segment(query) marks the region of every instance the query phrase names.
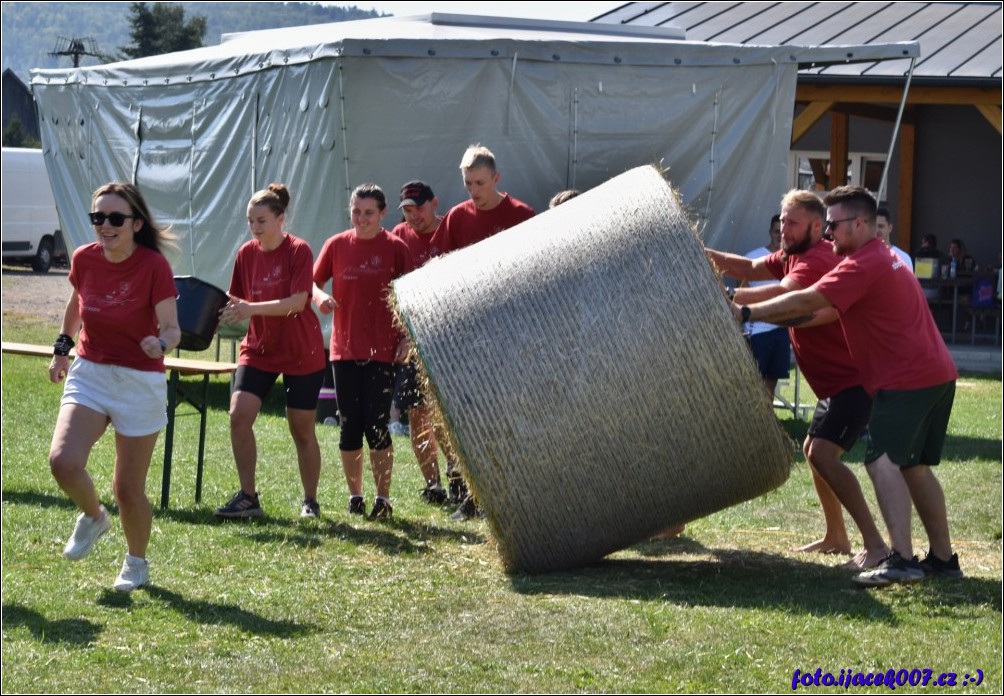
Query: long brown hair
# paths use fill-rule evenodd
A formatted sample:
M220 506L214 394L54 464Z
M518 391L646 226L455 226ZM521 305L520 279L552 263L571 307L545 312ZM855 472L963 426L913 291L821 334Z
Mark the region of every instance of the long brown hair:
M136 186L130 183L122 182L112 182L104 185L95 190L92 197L92 208L99 197L105 195L115 195L123 199L129 204L133 216L143 221L142 227L135 235L136 243L162 254L167 250L177 252L177 237L169 232L169 227L158 225L154 220L144 198Z

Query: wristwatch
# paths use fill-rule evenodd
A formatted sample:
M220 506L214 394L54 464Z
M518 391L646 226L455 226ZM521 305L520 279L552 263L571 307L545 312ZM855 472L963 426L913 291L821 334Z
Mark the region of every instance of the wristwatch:
M745 305L743 305L740 310L741 318L741 322L745 323L750 321L751 311L749 307Z
M160 338L158 340L163 354L166 354L167 350L167 344L164 339Z

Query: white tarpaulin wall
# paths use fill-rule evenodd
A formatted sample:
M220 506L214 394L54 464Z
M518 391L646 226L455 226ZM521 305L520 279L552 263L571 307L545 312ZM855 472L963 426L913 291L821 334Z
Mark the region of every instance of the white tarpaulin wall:
M587 190L632 167L655 163L667 170L709 246L739 250L760 244L785 188L794 93L799 63L910 56L917 44L813 48L722 45L676 41L655 29L434 15L405 19L387 18L234 35L218 46L97 67L32 71L45 154L67 244L75 247L94 238L86 218L92 190L110 180L131 180L138 184L162 222L171 223L184 251L174 269L227 288L236 249L248 238L245 205L251 193L273 181L288 183L294 196L287 228L310 242L316 253L327 237L348 227L348 195L359 182L374 181L385 189L390 203L386 228L400 221L394 202L404 181L426 179L438 194L442 212L466 197L457 165L466 146L479 141L495 151L502 177L500 188L542 210L552 194L569 186Z

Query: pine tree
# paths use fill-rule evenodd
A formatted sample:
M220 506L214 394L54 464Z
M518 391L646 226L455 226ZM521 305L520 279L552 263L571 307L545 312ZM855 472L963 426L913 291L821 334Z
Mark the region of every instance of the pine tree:
M185 20L184 8L180 5L157 2L150 7L144 2L132 2L130 10L130 17L132 46L120 47L124 58L138 58L202 47L207 25L206 16L199 15Z
M3 147L41 148L41 144L39 140L33 137L24 126L19 115L15 112L11 117L7 125L2 134L2 143Z

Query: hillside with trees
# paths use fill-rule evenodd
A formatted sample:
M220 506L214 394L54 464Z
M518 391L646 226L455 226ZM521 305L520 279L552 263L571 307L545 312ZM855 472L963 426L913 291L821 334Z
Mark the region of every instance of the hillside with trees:
M133 3L90 2L1 2L0 7L0 32L2 36L2 69L10 68L27 84L30 80L30 68L72 68L72 59L67 56L54 57L49 55L61 42L65 47L66 39L92 39L84 43L88 52L99 56L83 55L79 65L92 65L126 58L126 49L132 44L130 16ZM204 17L206 29L203 40L204 45L218 44L223 33L236 32L374 18L380 13L361 10L354 6L329 6L305 2L257 2L252 5L245 2L180 2L174 4L182 6L186 20Z

